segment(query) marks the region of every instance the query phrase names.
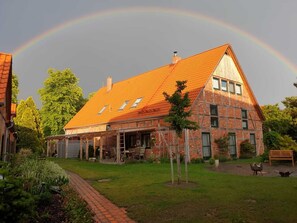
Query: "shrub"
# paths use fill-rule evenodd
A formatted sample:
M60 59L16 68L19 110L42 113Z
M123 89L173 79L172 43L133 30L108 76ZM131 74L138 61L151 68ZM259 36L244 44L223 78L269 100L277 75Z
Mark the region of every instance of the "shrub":
M226 154L224 153L228 152L228 146L229 140L229 136L223 136L214 140L217 145L219 149L219 152L223 154Z
M245 141L241 142L240 147L240 158L252 158L255 154L256 150L255 152L255 147L248 141L250 140L243 140Z
M192 160L191 158L191 163L204 163L205 162L203 158L193 158Z
M0 193L1 197L0 206L0 214L1 218L0 222L18 222L27 220L30 216L34 214L35 210L35 203L34 196L27 192L23 188L23 180L15 178L11 174L10 167L2 163L1 165L0 172L4 178L0 182Z
M264 144L265 146L268 150L273 149L279 149L280 145L281 138L282 138L280 134L274 131L269 131L271 132L266 132L263 137Z
M214 165L215 161L213 158L210 158L209 160L209 164L212 165Z

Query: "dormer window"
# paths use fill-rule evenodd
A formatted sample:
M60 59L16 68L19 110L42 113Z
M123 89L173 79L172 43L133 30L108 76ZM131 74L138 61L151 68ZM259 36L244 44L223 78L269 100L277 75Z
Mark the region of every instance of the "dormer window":
M134 108L138 106L138 105L142 100L142 98L137 98L131 107L132 108Z
M97 113L100 115L104 112L107 106L106 104L103 108L102 106L102 109Z
M126 100L121 106L119 109L119 110L123 110L127 105L129 102L129 100Z

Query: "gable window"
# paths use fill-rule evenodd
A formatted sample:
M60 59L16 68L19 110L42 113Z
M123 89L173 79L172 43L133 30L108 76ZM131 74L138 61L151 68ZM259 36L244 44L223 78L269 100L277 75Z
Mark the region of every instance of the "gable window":
M242 118L242 128L244 129L248 129L248 117L247 110L243 109L241 110Z
M213 89L219 90L220 88L219 79L214 77L213 80Z
M242 95L242 88L240 84L236 84L236 89L235 87L236 94L241 95Z
M229 82L229 89L230 93L234 94L235 92L235 84L233 82Z
M102 108L98 113L99 115L103 113L105 110L107 106L106 104L103 108L102 106Z
M119 109L119 110L123 110L127 105L129 102L129 100L126 100L121 106Z
M132 104L131 108L134 108L138 106L138 105L142 100L142 98L137 98L133 104Z
M218 116L218 109L217 105L210 105L210 109L211 121L211 127L219 128L217 127L219 127Z
M228 91L227 82L226 80L221 80L221 87L222 91L226 91L227 92Z

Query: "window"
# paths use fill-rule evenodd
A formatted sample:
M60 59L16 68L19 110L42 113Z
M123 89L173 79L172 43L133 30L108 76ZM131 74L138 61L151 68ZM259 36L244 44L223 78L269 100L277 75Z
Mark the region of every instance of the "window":
M210 109L211 121L211 127L219 128L217 127L219 127L218 116L218 109L217 105L210 105Z
M142 134L141 137L141 146L145 148L150 148L151 145L150 144L151 139L150 134L151 133L144 133L146 134Z
M244 129L248 129L248 117L247 110L243 109L241 110L242 118L242 128Z
M229 133L228 149L231 156L235 157L236 155L236 137L235 133Z
M140 102L141 102L142 98L137 98L131 107L132 108L133 108L137 107Z
M229 89L230 93L233 93L234 95L235 91L235 86L233 82L229 82Z
M219 79L217 78L213 78L213 88L219 90L220 88Z
M205 159L209 159L211 156L211 148L210 133L202 133L202 146L203 158Z
M242 89L240 84L236 84L236 89L235 87L236 93L236 94L241 95L242 93Z
M119 110L123 110L129 102L129 100L126 100L121 106L119 109Z
M256 140L255 135L256 134L252 133L250 135L250 142L254 147L256 151Z
M228 91L227 82L226 80L221 80L221 87L222 91L226 91L227 92Z
M98 113L99 115L103 113L105 110L107 106L106 104L103 108L102 106L102 108Z

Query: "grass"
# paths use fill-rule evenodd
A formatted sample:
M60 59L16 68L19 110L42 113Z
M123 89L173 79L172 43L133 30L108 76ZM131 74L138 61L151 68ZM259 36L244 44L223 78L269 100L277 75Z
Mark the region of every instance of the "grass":
M236 223L245 222L296 222L297 216L297 183L296 178L241 176L222 173L212 172L206 168L210 164L195 164L189 165L189 180L195 184L190 187L176 187L168 186L166 183L170 181L170 164L151 164L147 163L118 165L110 165L76 160L54 159L60 166L67 170L73 171L91 182L92 186L109 199L119 206L127 208L128 214L130 217L138 222L232 222ZM110 181L105 181L99 182L100 179L110 179Z

